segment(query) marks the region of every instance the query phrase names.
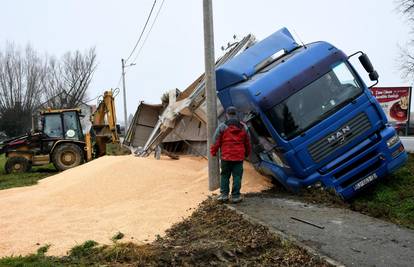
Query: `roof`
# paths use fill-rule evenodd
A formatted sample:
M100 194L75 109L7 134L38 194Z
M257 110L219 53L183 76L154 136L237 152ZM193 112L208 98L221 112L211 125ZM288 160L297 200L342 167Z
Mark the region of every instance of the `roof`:
M71 111L79 112L80 114L81 110L80 108L75 108L73 109L49 109L42 111L41 110L41 114L48 114L57 113L68 112L73 112Z

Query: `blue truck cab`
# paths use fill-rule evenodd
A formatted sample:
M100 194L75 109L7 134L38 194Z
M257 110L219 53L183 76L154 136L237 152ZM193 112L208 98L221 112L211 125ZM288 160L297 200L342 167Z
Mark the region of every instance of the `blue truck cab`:
M357 192L394 171L406 162L407 154L393 127L389 126L385 115L379 104L343 52L327 42L320 41L304 45L298 45L287 29L283 28L265 39L256 43L217 69L216 73L218 97L223 107L234 106L238 108L249 127L253 148L250 160L259 170L273 177L289 190L296 192L306 186L322 186L333 189L340 196L345 199L353 197ZM361 52L365 60L359 59L369 73L371 80L379 80L366 55ZM372 70L368 70L366 64L371 65Z

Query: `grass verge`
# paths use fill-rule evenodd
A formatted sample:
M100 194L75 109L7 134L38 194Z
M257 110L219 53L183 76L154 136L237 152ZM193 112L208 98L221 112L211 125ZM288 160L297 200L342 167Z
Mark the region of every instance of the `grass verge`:
M57 173L57 171L52 164L44 166L38 167L33 167L30 172L25 173L7 174L5 172L4 167L6 160L5 155L0 155L0 190L5 189L10 189L8 188L27 186L36 184L38 180L39 180Z
M99 245L93 241L88 241L71 249L66 257L51 257L45 255L44 249L36 254L24 257L9 257L0 259L0 266L118 266L123 265L132 266L330 266L318 258L310 255L302 249L290 243L283 241L260 225L255 225L245 220L235 212L217 204L213 200L209 199L200 205L198 209L188 218L169 229L164 237L159 237L151 244L138 245L131 243L123 243L115 242L111 245Z
M406 165L393 174L388 177L383 181L368 189L365 193L358 196L355 200L350 203L352 209L379 218L385 219L397 224L399 224L414 229L414 155L409 153L409 158Z

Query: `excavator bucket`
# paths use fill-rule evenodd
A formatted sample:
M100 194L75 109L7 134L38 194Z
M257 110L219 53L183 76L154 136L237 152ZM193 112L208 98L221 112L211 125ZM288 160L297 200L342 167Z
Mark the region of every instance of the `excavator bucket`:
M131 150L128 148L118 143L109 143L107 144L106 145L106 155L116 155L114 156L123 155L129 155L131 154Z

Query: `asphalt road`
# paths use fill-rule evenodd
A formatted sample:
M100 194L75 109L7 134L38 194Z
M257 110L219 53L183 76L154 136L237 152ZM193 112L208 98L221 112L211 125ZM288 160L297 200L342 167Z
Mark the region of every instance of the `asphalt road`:
M411 153L414 153L414 137L412 137L400 136L400 138L406 150L407 151Z
M347 266L414 266L414 231L345 209L333 208L307 204L294 200L266 197L247 197L244 202L233 206L238 210L255 219L262 221L268 226L291 236L325 255L334 259ZM316 225L311 225L298 220L306 221Z

